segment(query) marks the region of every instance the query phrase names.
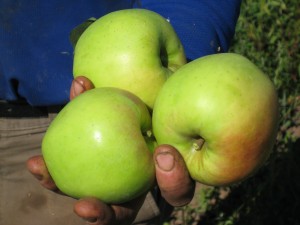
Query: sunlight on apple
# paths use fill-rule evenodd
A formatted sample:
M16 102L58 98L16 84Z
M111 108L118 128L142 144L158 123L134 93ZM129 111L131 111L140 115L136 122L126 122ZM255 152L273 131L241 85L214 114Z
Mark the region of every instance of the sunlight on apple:
M102 136L100 132L99 131L95 131L94 136L94 140L98 141L99 143L102 142Z

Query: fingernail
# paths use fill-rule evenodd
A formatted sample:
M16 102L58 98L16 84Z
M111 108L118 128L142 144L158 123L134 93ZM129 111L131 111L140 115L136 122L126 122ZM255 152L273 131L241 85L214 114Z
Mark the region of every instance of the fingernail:
M163 152L165 153L159 153L156 157L157 166L161 169L165 171L171 171L174 167L175 163L174 156L168 152Z
M73 92L75 95L76 96L77 96L82 93L83 93L85 89L83 85L83 84L76 80L73 80L73 84L72 86Z
M85 218L87 219L83 219L89 224L92 224L97 222L98 219L96 218Z

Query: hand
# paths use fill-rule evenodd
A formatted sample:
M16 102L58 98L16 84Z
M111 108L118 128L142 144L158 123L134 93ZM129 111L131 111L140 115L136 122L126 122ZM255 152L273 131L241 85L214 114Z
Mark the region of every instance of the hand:
M194 195L195 187L195 181L191 179L188 171L184 161L182 157L178 151L174 147L167 145L160 145L155 149L153 158L154 157L156 172L156 176L157 184L161 192L163 198L171 205L177 207L187 205L192 199Z
M176 149L171 146L165 145L161 145L156 148L153 156L155 164L157 184L161 192L162 197L172 206L182 206L188 204L193 197L195 185L194 181L190 177L182 157ZM88 224L95 225L124 224L131 224L134 220L143 203L145 196L142 196L127 203L118 205L108 205L95 198L84 198L77 201L74 205L74 212L80 217L86 220ZM39 181L43 187L56 192L62 194L57 188L48 171L42 156L34 156L27 161L27 168ZM70 98L71 100L85 91L93 88L93 85L87 78L83 77L78 77L73 81L70 92Z
M94 87L93 83L87 78L83 76L77 76L73 81L70 90L70 100L72 100L77 96L88 90L93 89Z

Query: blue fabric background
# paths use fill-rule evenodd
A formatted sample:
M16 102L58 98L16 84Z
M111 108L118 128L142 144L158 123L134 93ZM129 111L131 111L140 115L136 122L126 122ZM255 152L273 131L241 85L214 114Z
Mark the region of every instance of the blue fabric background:
M227 51L234 32L236 21L238 17L241 0L162 0L158 1L150 0L133 1L129 0L75 0L69 1L53 0L49 1L27 0L1 0L0 5L0 99L12 101L24 98L29 104L37 106L64 104L69 101L69 91L72 79L73 50L69 40L70 31L76 26L92 16L98 18L107 13L120 9L138 7L149 9L159 13L169 20L174 27L184 46L189 61L204 55Z

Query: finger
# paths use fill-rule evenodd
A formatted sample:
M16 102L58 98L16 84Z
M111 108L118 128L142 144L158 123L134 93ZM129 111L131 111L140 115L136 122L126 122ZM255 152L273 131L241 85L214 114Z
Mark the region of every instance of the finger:
M74 212L80 217L87 221L88 224L99 225L113 224L115 220L115 216L112 208L109 206L98 200L94 198L83 198L85 199L81 199L75 203L74 208Z
M70 100L74 99L77 96L82 93L86 91L94 88L94 86L92 82L87 78L83 76L77 76L72 82L70 90Z
M50 190L54 191L58 191L57 187L56 186L47 169L46 165L42 156L34 156L27 160L27 167L30 173L36 177L39 181L42 186Z
M167 145L161 145L155 149L154 156L155 163L156 169L156 176L157 182L163 196L167 202L173 206L182 206L188 204L192 199L194 195L195 187L195 182L191 178L188 171L184 161L182 157L179 153L174 147Z
M123 204L110 206L94 198L84 198L79 200L74 206L74 211L77 215L86 220L88 224L93 225L111 225L115 224L122 225L131 225L134 220L137 214L137 213L141 206L145 197L142 196L131 202Z

